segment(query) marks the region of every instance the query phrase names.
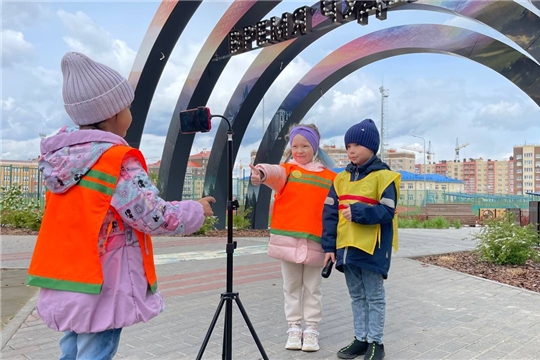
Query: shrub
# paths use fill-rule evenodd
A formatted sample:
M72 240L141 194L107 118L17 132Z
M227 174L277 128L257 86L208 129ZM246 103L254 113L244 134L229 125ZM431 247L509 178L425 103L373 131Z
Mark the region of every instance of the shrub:
M457 229L461 228L462 226L461 221L457 219L455 220L454 221L452 225Z
M450 223L445 219L441 217L430 219L425 220L425 216L409 216L407 217L398 217L398 228L414 228L437 229L446 229L450 227Z
M237 230L243 230L247 229L251 227L251 220L250 222L251 215L251 211L249 208L249 210L242 212L244 213L237 212L233 217L233 227Z
M398 217L398 228L422 228L424 223L420 220L416 218L406 218Z
M434 217L436 218L426 220L423 224L423 228L430 229L448 229L450 226L450 224L445 218L441 217Z
M17 228L23 228L33 230L39 230L43 215L43 211L40 207L39 202L35 200L28 200L23 193L20 185L8 187L5 186L1 188L2 194L0 201L0 226L4 227L9 226Z
M473 238L478 241L475 252L476 251L480 258L488 262L502 265L507 264L518 265L522 265L528 260L538 261L538 252L536 247L539 241L538 233L530 225L523 227L515 223L514 214L508 213L503 217L484 221L486 225L480 232L473 234Z
M192 234L197 235L205 235L209 233L211 231L215 229L215 224L217 223L218 219L217 217L213 216L209 217L206 217L204 222L201 228Z

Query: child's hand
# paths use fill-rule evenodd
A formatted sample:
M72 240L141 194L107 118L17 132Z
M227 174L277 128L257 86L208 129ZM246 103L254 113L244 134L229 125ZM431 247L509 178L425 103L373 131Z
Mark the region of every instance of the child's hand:
M204 216L207 217L212 216L214 215L213 211L211 207L211 203L215 203L216 201L214 197L208 196L209 197L205 197L197 201L203 205Z
M324 264L325 265L327 264L329 260L330 260L335 263L335 254L332 252L327 252L329 253L325 253Z
M352 214L351 209L349 204L345 204L346 208L347 209L342 210L342 214L347 221L352 221Z
M252 185L257 186L261 184L261 174L260 170L256 168L253 164L249 164L249 165L251 169L251 181Z

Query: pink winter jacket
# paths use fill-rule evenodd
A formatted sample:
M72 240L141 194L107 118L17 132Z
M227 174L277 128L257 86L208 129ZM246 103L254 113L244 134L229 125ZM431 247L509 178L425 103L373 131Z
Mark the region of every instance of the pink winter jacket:
M41 288L37 306L38 313L48 327L58 331L73 331L77 333L92 333L129 326L139 322L145 322L157 316L164 308L163 298L159 290L154 293L150 291L143 266L141 250L137 239L132 229L136 228L150 235L162 235L189 234L199 229L204 221L203 206L195 201L178 201L166 202L158 196L158 191L137 159L131 156L124 158L117 183L110 204L122 218L123 226L119 226L113 212L109 210L104 220L96 242L100 257L104 279L101 293L97 295ZM59 133L42 141L39 164L48 190L58 194L66 192L80 180L81 176L87 173L105 151L115 144L128 145L123 139L115 134L97 130L82 130L64 127ZM73 204L74 211L84 204ZM108 233L109 225L112 221L112 230ZM58 236L62 236L62 229L58 229Z
M270 234L270 239L268 247L268 255L272 258L295 263L299 263L312 266L323 267L324 263L324 253L321 244L317 242L303 238L298 238L287 236L274 234ZM286 184L287 176L285 168L281 165L257 164L255 167L261 171L263 175L261 179L261 183L269 187L276 192L280 192ZM324 165L318 162L312 162L302 165L293 160L288 162L297 165L309 171L318 172L325 170Z

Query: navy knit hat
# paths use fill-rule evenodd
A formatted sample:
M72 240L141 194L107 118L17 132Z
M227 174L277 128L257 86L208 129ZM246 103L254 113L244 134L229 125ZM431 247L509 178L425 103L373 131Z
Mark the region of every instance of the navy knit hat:
M363 146L371 150L376 154L378 152L380 141L379 133L377 127L372 119L365 119L359 123L354 125L348 129L346 133L344 138L345 142L345 148L348 144L353 143Z

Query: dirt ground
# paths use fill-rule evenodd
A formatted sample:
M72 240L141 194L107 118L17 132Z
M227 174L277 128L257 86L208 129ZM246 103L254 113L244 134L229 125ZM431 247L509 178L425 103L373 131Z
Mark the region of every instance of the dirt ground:
M462 252L458 253L453 253L434 256L430 256L415 258L417 260L427 264L437 265L443 267L494 281L537 292L540 292L540 263L535 263L531 261L527 261L525 265L498 265L480 261L474 252Z

